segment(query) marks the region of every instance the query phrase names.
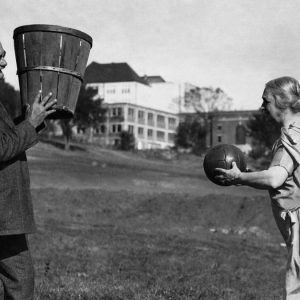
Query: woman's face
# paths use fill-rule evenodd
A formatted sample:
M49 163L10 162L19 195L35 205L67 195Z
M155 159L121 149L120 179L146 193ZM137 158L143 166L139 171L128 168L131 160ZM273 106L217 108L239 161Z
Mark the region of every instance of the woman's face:
M279 109L276 105L275 101L274 96L272 93L265 90L262 96L263 102L261 106L261 109L265 111L267 113L277 122L281 123L282 121L282 110Z

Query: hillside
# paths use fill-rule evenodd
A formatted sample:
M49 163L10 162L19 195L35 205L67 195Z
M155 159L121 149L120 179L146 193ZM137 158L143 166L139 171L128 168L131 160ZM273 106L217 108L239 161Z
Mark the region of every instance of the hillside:
M211 184L203 174L201 158L192 156L182 156L174 160L151 159L131 153L110 151L93 147L67 152L48 144L42 143L27 152L30 167L33 199L38 232L30 237L36 269L37 279L36 300L58 299L125 300L221 300L280 299L285 263L285 248L281 246L282 241L273 219L267 194L250 188L234 187L224 188Z
M94 146L88 146L83 150L71 151L67 152L51 145L44 143L40 143L28 151L27 154L30 167L32 188L39 188L49 187L60 188L87 189L129 190L136 192L152 192L157 193L162 192L185 193L191 193L200 195L204 195L212 193L235 195L245 194L250 195L260 195L266 193L245 187L221 187L214 184L209 181L204 174L202 166L202 158L197 156L189 155L184 155L172 160L152 159L148 159L134 153L110 150Z

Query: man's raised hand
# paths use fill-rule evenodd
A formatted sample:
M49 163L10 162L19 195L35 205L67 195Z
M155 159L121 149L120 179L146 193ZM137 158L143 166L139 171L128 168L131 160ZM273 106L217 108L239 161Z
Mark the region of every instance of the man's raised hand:
M31 107L30 106L27 112L27 118L30 123L36 128L40 125L41 125L47 116L54 112L55 112L54 106L57 102L57 100L55 99L50 101L51 96L52 98L52 94L51 92L42 99L41 98L41 91L39 91Z

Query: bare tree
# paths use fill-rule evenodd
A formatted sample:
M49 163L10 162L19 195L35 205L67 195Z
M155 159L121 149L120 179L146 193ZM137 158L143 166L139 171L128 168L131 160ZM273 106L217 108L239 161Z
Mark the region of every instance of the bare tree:
M205 87L202 88L196 87L186 90L185 95L185 102L187 106L192 106L196 112L208 112L212 111L231 110L233 105L233 101L223 90L219 88Z
M196 112L196 116L191 123L188 116L183 120L178 128L176 144L184 148L187 147L191 147L194 152L201 153L206 146L205 143L205 139L209 126L209 112L225 110L231 110L233 105L233 101L222 89L218 88L204 87L202 88L188 84L185 88L184 99L184 104L186 111L192 114Z

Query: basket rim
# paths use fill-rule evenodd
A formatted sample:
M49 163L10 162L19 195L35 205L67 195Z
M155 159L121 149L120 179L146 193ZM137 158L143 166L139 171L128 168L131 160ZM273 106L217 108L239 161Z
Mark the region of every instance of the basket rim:
M58 25L37 24L34 24L30 25L25 25L15 28L13 35L14 40L16 36L23 33L28 32L41 31L50 32L54 32L63 33L79 37L87 41L91 46L92 48L93 41L92 37L84 32L83 32L79 30L67 27L65 27Z

